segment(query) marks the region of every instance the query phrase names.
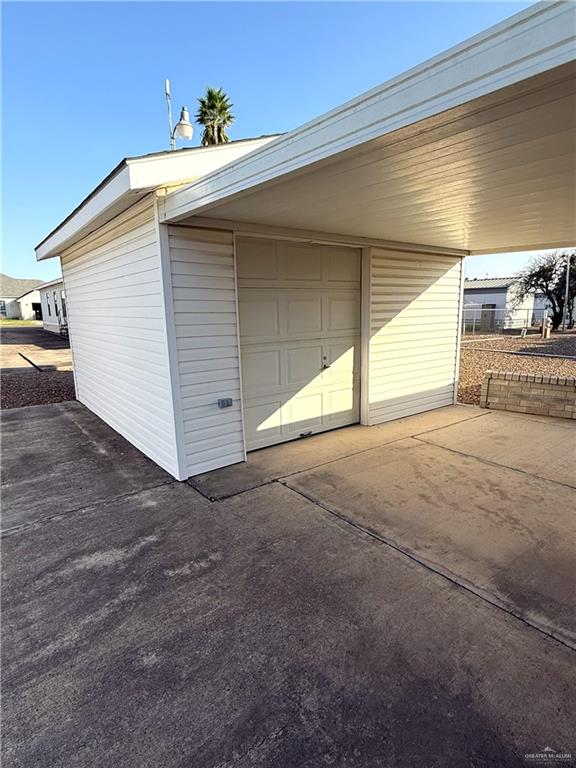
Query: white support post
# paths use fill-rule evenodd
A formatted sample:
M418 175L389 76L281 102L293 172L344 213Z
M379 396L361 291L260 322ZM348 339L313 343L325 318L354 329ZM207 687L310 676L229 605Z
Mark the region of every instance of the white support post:
M362 248L361 254L361 379L360 410L360 424L370 426L370 394L369 390L370 352L371 314L371 272L372 248Z

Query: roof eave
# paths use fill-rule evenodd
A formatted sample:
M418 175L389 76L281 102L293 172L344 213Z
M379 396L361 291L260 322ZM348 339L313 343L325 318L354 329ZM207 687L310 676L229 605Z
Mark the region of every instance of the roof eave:
M125 158L54 230L35 247L37 261L39 261L58 256L62 249L77 233L97 220L130 192L130 176L127 162Z
M41 284L37 286L38 291L39 290L43 290L50 287L63 283L63 281L62 277L59 277Z
M189 183L203 173L194 173L194 166L202 164L202 158L207 158L210 154L253 145L257 148L277 139L278 135L274 134L231 142L213 147L196 147L183 150L154 153L147 155L124 158L82 202L45 238L35 248L37 261L59 256L63 249L103 224L147 194L161 187Z

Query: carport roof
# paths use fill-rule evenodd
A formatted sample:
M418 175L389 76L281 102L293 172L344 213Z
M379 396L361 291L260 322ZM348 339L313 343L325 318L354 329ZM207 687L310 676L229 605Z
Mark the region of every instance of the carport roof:
M164 222L205 221L264 226L422 244L480 253L567 246L576 243L575 212L576 159L575 112L576 5L569 2L539 3L442 54L281 137L232 164L169 194L160 204Z

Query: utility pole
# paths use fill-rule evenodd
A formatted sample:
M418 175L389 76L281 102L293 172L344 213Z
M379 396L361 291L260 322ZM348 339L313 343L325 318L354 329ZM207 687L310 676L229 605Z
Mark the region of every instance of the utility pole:
M565 332L567 329L568 309L569 297L570 273L571 259L571 251L567 251L566 266L565 291L564 300L562 330Z
M190 117L187 107L182 107L180 114L180 118L177 124L173 128L172 117L171 97L170 88L170 82L167 78L165 81L165 94L167 106L170 142L169 146L171 151L176 150L176 138L189 141L193 138L193 127L190 121Z
M170 150L174 150L176 145L175 144L175 139L173 133L172 115L171 102L170 83L169 79L165 79L165 93L167 104L168 118L169 126L170 146Z

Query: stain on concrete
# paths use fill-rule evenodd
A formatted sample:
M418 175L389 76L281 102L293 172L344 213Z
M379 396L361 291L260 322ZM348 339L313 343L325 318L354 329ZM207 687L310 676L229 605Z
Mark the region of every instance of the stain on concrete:
M78 570L107 568L128 561L140 552L141 549L159 541L158 536L150 535L137 540L132 546L124 548L113 548L108 550L95 552L72 560L65 570L60 573L65 578L71 571Z
M576 506L576 493L572 488L503 467L497 467L440 447L410 438L402 441L286 478L283 483L432 568L482 595L576 647L576 613L574 584L576 531L572 511Z
M3 488L3 504L2 527L4 531L79 509L99 501L107 500L172 481L169 475L78 402L71 402L20 409L1 411L2 439L11 445L11 451L3 451L0 458ZM47 492L48 486L54 492Z
M438 430L447 426L486 416L487 411L463 406L450 406L373 427L355 425L326 432L250 453L246 462L194 476L186 482L211 500L220 500L272 482L288 475L323 465L382 445L389 444L415 434L427 434L431 429Z
M189 561L177 567L167 569L163 572L169 577L188 576L195 576L200 575L210 570L214 566L222 560L222 553L218 551L209 553L202 553L198 558Z

